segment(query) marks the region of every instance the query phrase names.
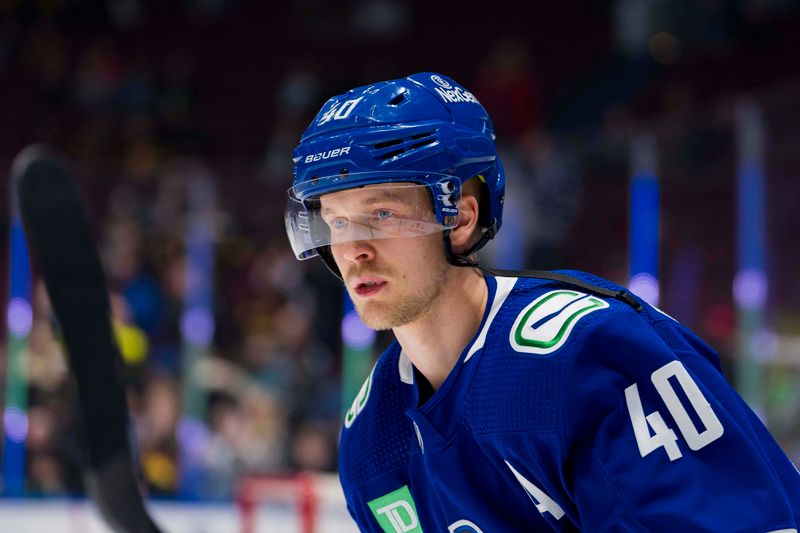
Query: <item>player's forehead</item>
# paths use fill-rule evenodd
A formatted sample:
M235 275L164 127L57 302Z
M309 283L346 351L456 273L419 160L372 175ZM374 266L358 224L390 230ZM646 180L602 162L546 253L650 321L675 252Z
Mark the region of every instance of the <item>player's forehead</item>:
M401 183L388 183L376 184L329 193L321 196L320 201L323 209L368 207L379 204L386 203L416 207L426 200L426 186L415 183L399 182Z

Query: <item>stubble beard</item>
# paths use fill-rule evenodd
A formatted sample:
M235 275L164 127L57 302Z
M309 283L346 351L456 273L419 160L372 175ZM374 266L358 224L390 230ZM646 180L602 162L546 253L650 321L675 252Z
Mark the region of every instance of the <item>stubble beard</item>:
M379 331L388 330L408 324L415 321L433 309L444 293L447 276L447 266L445 262L433 276L413 282L402 287L393 286L392 289L404 291L392 299L383 301L361 300L351 294L356 309L363 323L370 328ZM408 276L403 276L399 278L404 282L408 283Z

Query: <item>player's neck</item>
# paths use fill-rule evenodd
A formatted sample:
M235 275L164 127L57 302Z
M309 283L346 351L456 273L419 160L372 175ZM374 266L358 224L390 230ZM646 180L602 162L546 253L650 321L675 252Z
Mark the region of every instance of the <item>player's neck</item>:
M465 346L474 335L480 325L488 300L488 289L481 273L473 268L453 267L442 295L430 309L413 322L394 329L395 336L406 354L414 365L426 378L436 391L440 387L456 363Z

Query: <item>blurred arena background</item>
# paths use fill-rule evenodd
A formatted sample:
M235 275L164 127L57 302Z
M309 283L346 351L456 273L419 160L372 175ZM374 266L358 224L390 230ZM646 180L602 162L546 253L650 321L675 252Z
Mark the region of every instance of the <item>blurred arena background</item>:
M347 312L340 286L319 261L295 262L283 230L284 197L291 175L291 149L325 98L354 86L426 70L445 72L471 89L493 116L508 176L505 225L482 260L504 268L577 268L628 284L718 348L728 377L765 420L785 451L800 464L800 153L800 2L792 0L572 0L559 2L370 0L340 2L231 0L0 0L0 166L8 177L14 155L29 142L46 141L59 148L77 174L91 213L112 294L113 314L126 365L129 405L145 488L159 522L172 531L353 531L336 488L336 444L342 415L387 339L365 332ZM0 352L5 402L0 527L3 531L105 531L83 496L75 395L44 290L33 271L30 286L13 284L22 262L6 178L0 190L1 297L8 304Z

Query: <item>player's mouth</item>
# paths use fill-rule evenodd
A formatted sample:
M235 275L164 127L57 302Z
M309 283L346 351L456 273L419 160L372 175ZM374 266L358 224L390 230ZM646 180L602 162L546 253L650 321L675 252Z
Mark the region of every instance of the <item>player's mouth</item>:
M368 297L377 293L387 285L387 282L379 278L365 277L356 279L352 286L355 293L360 297Z

